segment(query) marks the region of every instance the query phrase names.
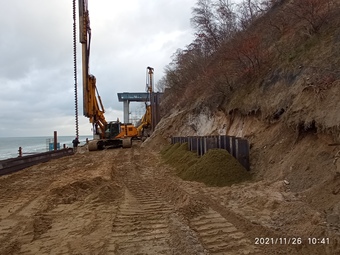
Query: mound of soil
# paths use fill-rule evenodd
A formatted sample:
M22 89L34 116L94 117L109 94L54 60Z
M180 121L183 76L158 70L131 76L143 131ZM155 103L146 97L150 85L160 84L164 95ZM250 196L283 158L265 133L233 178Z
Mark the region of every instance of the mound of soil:
M101 202L106 201L108 202L116 200L120 196L121 192L119 187L111 182L100 177L98 177L88 180L81 180L70 183L64 186L59 187L55 188L50 191L50 203L55 205L62 204L71 204L77 201L96 202Z
M184 171L185 171L192 166L197 163L198 159L199 159L196 154L188 150L188 144L186 143L181 144L177 143L176 144L168 146L162 151L163 157L164 158L166 163L170 164L176 168L178 173L179 174Z
M200 158L194 153L187 150L187 143L182 144L175 144L168 147L162 151L163 158L165 159L165 162L175 167L177 171L178 176L185 180L202 182L209 186L229 186L252 179L251 178L251 174L234 158L225 150L221 149L212 149Z

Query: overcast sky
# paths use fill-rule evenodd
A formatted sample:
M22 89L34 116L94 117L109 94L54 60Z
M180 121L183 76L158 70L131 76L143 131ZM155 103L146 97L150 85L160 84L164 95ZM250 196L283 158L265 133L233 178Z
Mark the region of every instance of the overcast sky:
M72 0L0 0L1 5L0 14L1 33L0 48L0 120L0 136L51 136L55 130L60 135L75 135L72 24ZM155 83L163 76L164 67L170 63L172 54L179 48L184 49L193 39L193 31L190 25L191 12L197 0L163 0L145 1L137 0L121 1L103 0L99 1L88 0L92 33L90 72L97 77L97 86L106 110L106 120L123 119L123 104L118 102L117 92L145 92L146 66L155 68ZM78 13L77 15L78 84L80 135L91 135L91 125L83 115L81 77L81 45L78 39ZM131 104L132 110L141 106Z

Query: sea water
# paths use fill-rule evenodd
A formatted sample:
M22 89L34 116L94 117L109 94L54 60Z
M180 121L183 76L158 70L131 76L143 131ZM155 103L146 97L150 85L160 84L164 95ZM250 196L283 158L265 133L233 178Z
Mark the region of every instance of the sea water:
M19 147L21 147L23 155L29 154L40 153L44 152L49 151L49 143L53 143L53 137L47 137L40 136L42 137L0 137L0 160L17 157L19 154ZM66 147L73 147L72 141L76 136L57 136L57 142L60 143L60 148L63 148L64 143ZM87 136L79 136L80 146L86 143L86 138L92 139L92 134Z

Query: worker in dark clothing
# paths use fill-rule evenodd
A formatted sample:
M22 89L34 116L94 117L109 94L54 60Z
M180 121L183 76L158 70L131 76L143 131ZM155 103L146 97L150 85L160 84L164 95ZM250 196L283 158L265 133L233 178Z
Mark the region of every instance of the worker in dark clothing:
M73 145L73 149L75 153L77 150L78 144L80 143L78 137L77 137L72 141Z

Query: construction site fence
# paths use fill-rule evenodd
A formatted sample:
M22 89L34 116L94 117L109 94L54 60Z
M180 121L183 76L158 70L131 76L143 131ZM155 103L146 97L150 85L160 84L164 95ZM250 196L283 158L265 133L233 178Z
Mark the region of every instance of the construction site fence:
M74 153L72 148L67 148L65 149L57 150L25 156L3 160L0 160L0 176L3 175L9 174L40 163L46 162L52 159L54 159L66 156L73 155Z
M210 149L218 148L227 150L229 153L231 155L238 160L238 161L246 170L250 171L250 163L249 156L250 148L248 140L240 137L221 135L216 136L197 136L175 137L170 138L172 144L178 143L182 144L184 143L188 143L188 150L196 152L198 156L202 156Z

